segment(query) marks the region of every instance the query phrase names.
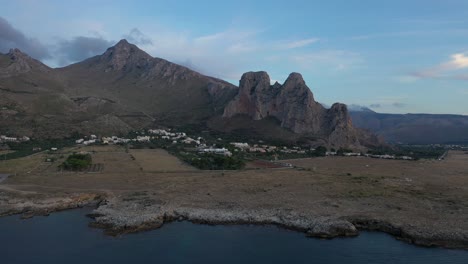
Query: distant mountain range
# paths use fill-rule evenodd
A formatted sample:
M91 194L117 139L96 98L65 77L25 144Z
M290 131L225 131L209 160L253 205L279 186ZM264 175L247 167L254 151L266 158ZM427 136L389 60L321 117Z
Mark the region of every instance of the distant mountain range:
M468 144L468 116L458 115L434 114L388 114L375 112L368 108L356 106L349 109L352 120L354 126L371 131L391 142L395 143L416 144Z

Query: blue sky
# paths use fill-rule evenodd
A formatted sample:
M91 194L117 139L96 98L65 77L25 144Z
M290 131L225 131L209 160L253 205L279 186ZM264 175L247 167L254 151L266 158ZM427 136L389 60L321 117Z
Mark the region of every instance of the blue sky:
M468 1L460 0L352 1L181 1L64 1L0 0L0 52L5 52L14 45L53 67L63 66L100 53L124 37L152 55L186 65L203 73L225 79L237 84L242 72L264 70L270 74L271 79L283 82L290 72L300 72L318 101L328 104L339 102L369 106L378 112L405 113L441 113L468 114Z

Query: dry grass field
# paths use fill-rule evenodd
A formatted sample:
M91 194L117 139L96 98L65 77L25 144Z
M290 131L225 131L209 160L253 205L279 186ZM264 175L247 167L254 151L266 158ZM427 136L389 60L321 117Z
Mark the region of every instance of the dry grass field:
M143 170L145 172L176 172L193 171L197 169L184 163L177 158L169 154L166 150L160 149L131 149L130 153Z

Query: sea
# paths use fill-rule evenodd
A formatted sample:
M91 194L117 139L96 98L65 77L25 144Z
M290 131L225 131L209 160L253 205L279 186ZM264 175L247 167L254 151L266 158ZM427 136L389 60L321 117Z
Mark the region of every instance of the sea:
M18 216L0 217L0 264L33 263L58 263L62 264L87 263L111 264L122 263L289 263L338 263L357 264L370 263L393 264L437 264L468 264L468 250L454 250L439 248L428 248L416 246L399 241L387 234L378 232L363 232L357 237L326 240L308 238L302 233L271 226L241 225L206 225L194 224L186 221L167 223L160 229L132 234L127 234L115 237L105 235L102 230L89 227L90 219L85 216L91 209L85 208L54 213L48 216L42 216L23 220Z

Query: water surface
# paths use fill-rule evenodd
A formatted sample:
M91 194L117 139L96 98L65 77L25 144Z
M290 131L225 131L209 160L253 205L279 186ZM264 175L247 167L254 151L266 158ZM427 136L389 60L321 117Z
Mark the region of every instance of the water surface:
M422 263L426 264L445 263L468 264L468 251L418 247L401 242L388 235L382 233L364 232L359 237L328 240L322 240L307 238L301 233L270 226L217 226L199 225L186 222L175 222L164 225L161 229L116 237L110 237L103 234L101 230L88 227L89 219L83 216L90 210L82 209L55 213L47 217L37 217L23 221L17 216L0 218L0 264L19 263L98 263L102 264L111 263L316 263L361 263L403 264Z

